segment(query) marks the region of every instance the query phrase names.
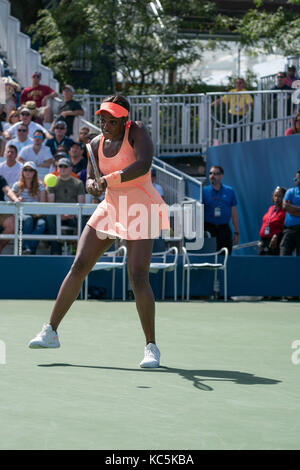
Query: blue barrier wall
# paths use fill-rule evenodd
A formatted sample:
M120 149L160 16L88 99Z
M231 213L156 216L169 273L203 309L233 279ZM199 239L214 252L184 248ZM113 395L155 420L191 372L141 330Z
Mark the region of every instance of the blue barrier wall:
M231 186L235 189L238 201L238 210L240 222L240 243L244 243L258 239L263 216L272 203L271 196L276 186L291 187L295 185L293 179L297 170L300 169L300 135L273 138L242 143L210 147L207 152L207 178L209 169L213 165L221 165L224 169L224 175L223 182Z
M300 257L290 257L230 256L228 260L228 296L300 296L300 284L299 280L300 264ZM23 257L15 256L0 256L0 299L55 299L61 284L71 265L74 258L70 256L29 256ZM193 271L191 275L191 296L199 297L213 295L213 274L208 271ZM111 298L111 272L95 271L89 276L89 286L101 287L105 293L104 298ZM156 275L150 274L150 280L156 299L161 299L161 291L162 273ZM171 299L173 295L173 273L168 273L166 284L166 297ZM182 259L180 255L178 267L178 294L181 299ZM117 271L116 284L116 298L121 299L121 275ZM223 276L220 275L221 293L223 289Z

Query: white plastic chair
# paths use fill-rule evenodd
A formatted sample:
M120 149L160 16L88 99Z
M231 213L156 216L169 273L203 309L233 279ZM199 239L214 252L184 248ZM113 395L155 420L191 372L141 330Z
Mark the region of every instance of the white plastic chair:
M225 247L218 251L213 253L192 253L188 252L184 246L182 249L183 253L183 261L182 284L182 300L184 300L185 292L185 272L187 275L187 300L190 301L190 274L191 270L205 269L214 271L214 292L218 291L219 282L218 279L218 271L223 271L224 281L224 301L227 302L227 269L228 249ZM202 262L202 263L198 261L194 263L190 260L194 257L210 257L214 257L214 262ZM223 252L224 258L221 263L220 256Z
M122 298L124 302L126 299L126 271L127 249L125 246L120 246L117 250L111 251L107 251L103 256L110 258L112 260L102 261L98 261L94 266L91 272L101 270L109 271L112 270L112 300L116 299L115 298L115 273L116 269L122 270ZM88 298L88 275L85 280L85 300L89 299ZM117 256L122 256L121 261L116 261Z
M163 261L151 261L149 271L151 273L157 273L161 270L163 275L162 286L162 300L166 299L165 298L165 294L166 274L168 272L174 272L174 300L177 301L177 272L178 252L178 248L174 246L163 252L157 252L152 254L152 258L157 257L161 257ZM172 262L167 262L167 256L174 253L174 257Z

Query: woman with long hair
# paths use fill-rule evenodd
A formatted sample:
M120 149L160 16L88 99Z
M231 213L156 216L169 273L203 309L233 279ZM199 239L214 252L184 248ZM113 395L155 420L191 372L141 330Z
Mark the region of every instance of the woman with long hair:
M30 161L24 164L19 181L14 184L12 188L13 191L22 202L46 202L46 192L43 183L39 180L36 165L34 162ZM44 218L38 215L24 214L22 219L23 229L23 234L30 234L39 235L45 232L46 222ZM23 254L35 254L39 241L40 240L23 240Z
M151 180L151 167L153 155L153 144L146 128L142 122L133 122L128 119L130 104L124 96L114 95L105 98L96 114L100 116L100 125L102 132L90 142L101 176L98 182L92 168L88 163L86 186L87 192L98 198L105 190L105 198L97 207L84 229L78 244L75 260L60 289L48 324L44 325L42 330L28 345L32 348L59 347L57 328L66 313L79 294L82 283L99 258L113 243L115 238L126 240L128 255L128 272L146 342L143 359L140 364L141 367L159 367L160 353L155 341L155 302L149 279L149 269L154 239L158 237L163 229L169 230L169 220L165 204L153 186Z

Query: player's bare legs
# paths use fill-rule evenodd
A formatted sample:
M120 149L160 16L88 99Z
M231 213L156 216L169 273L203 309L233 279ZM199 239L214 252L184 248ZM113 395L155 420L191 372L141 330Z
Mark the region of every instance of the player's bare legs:
M135 298L137 308L141 323L146 339L146 343L155 343L155 304L153 292L149 280L149 267L151 260L153 245L153 240L149 239L144 240L127 241L128 255L128 274Z
M73 265L64 280L61 286L51 315L50 322L52 329L56 331L62 319L78 296L83 282L88 273L89 273L99 258L112 244L115 240L107 238L103 239L98 238L95 230L86 224L79 241L76 254Z

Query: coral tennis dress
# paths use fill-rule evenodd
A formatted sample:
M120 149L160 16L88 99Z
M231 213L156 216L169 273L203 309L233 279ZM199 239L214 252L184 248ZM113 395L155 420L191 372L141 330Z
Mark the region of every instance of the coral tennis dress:
M154 187L151 180L151 170L144 175L132 180L115 185L106 189L105 198L98 206L88 221L87 224L96 230L99 237L104 239L108 236L112 238L116 237L127 240L135 240L153 238L159 237L162 230L169 230L169 219L166 205ZM128 140L131 121L127 121L123 141L119 151L114 157L105 157L103 150L104 137L102 136L100 140L98 152L98 158L100 170L104 176L113 172L124 169L136 161L134 151Z

